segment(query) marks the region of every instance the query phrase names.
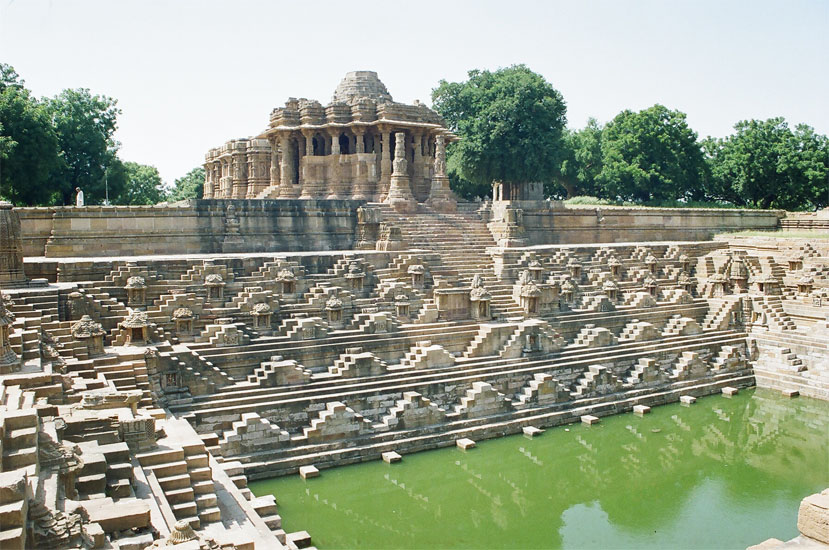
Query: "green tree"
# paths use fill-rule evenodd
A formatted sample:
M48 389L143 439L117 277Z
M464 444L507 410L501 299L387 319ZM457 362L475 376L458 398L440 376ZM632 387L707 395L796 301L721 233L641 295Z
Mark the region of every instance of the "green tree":
M166 200L167 194L158 171L155 167L128 161L123 163L126 174L126 185L122 192L116 197L115 204L128 205L146 205L155 204Z
M202 197L205 178L205 172L203 167L197 167L189 171L185 176L175 180L173 189L168 200L177 201Z
M818 134L809 126L799 125L792 133L783 117L762 120L739 121L735 126L735 134L722 139L707 138L705 147L712 173L712 189L716 197L741 205L748 205L763 208L804 209L825 206L827 202L829 163L829 147L826 136Z
M705 160L695 132L688 127L685 114L658 104L638 112L624 110L606 125L602 133L601 145L603 165L597 179L602 191L600 195L610 199L642 202L649 201L692 199L699 200L704 198L707 174Z
M432 93L433 106L445 119L449 128L460 136L461 140L447 149L447 166L452 167L458 181L462 179L481 188L490 186L493 181L516 183L550 181L559 167L560 144L566 121L566 106L562 97L545 79L522 64L493 71L472 70L468 73L469 79L464 82L449 82L442 80Z
M546 190L547 195L559 198L563 189L567 198L586 195L599 195L596 180L602 169L602 151L601 146L602 128L594 118L590 118L585 128L578 130L566 130L562 142L562 159L559 170L551 183Z
M29 205L50 204L54 199L55 191L51 182L52 174L60 168L61 161L58 155L58 141L50 122L47 105L33 97L23 81L10 65L0 63L0 139L3 143L0 176L0 195L19 205Z
M123 181L108 178L107 168L114 164L119 144L112 137L117 127L117 116L122 112L116 107L117 101L106 96L92 95L88 89L81 88L76 90L67 89L48 101L50 117L58 139L63 165L61 170L53 174L52 187L61 193L63 204L70 204L76 187L80 187L84 192L86 201L91 204L103 202L106 193L105 184L109 183L109 197L117 196L121 193Z

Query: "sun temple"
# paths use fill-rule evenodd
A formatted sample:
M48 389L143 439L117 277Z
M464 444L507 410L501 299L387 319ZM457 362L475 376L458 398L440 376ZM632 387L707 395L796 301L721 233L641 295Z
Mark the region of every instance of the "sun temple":
M325 199L349 199L375 201L398 200L441 203L448 200L448 182L445 178L445 164L441 170L440 160L445 158L445 144L455 138L438 114L419 102L410 105L394 102L386 87L373 71L355 71L347 74L337 87L330 103L324 107L316 100L289 98L284 107L273 109L267 130L255 137L230 141L206 153L204 198L263 199L274 198Z
M789 238L780 230L791 227L825 238L829 213L802 214L772 211L567 206L540 196L541 185L495 186L494 200L462 201L452 195L445 172L445 145L456 138L428 106L397 104L374 72L349 72L326 107L315 101L293 98L272 113L266 130L207 152L204 198L157 206L0 208L0 548L241 549L310 548L315 533L285 531L275 497L252 495L247 481L285 475L315 476L339 465L385 459L441 447L473 448L475 441L579 422L596 423L601 417L758 386L795 396L829 400L829 239ZM803 502L801 534L824 542L826 510L821 496ZM767 230L761 238L719 234L744 229Z

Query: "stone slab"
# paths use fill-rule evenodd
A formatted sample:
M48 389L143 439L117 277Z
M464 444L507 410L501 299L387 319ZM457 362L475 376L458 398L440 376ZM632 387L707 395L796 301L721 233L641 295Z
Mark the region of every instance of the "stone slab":
M591 425L596 424L600 422L600 418L592 415L583 415L579 418L583 424Z
M684 396L680 396L680 403L684 405L688 405L692 404L696 402L696 397L695 397L688 395L682 395Z
M782 393L784 397L792 398L799 397L800 394L798 390L790 389L783 389Z
M540 429L533 426L529 426L522 428L522 430L523 434L527 436L532 437L542 434L545 431L542 429Z
M312 465L304 466L299 468L299 475L304 479L308 479L312 478L319 477L320 473L316 467Z
M456 441L456 445L459 449L464 450L472 449L476 447L476 442L468 438L462 438L457 440Z
M136 528L142 528L150 526L150 507L146 502L136 499L124 499L114 502L108 497L94 500L84 501L83 506L88 512L90 521L99 523L101 527L107 533Z
M642 416L651 412L651 407L644 405L635 405L633 408L633 413L637 415Z
M382 460L387 463L393 463L402 461L402 456L396 452L392 451L382 453Z
M819 493L810 495L802 500L799 508L797 526L801 534L812 539L816 540L825 544L829 544L829 489Z
M722 394L725 396L729 397L735 395L737 395L739 391L738 388L733 387L729 386L725 386L727 387L722 388Z

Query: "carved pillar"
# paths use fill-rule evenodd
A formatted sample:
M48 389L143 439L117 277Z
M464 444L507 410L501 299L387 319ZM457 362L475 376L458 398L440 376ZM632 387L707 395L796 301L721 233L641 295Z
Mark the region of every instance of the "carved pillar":
M280 139L282 156L280 170L280 197L291 198L298 198L300 190L296 176L295 156L297 144L289 131L280 135Z
M363 156L365 152L364 142L365 128L361 127L354 127L353 130L355 134L355 150L357 154L354 157L354 178L353 187L351 190L351 197L356 200L366 200L371 194L371 190L369 186L369 176L368 172L369 168Z
M449 180L446 174L446 165L445 138L442 134L435 137L435 152L434 171L431 182L431 186L427 203L436 210L443 212L453 212L457 210L457 203L449 187Z
M278 144L275 137L271 136L268 140L271 146L271 153L269 173L269 187L278 189L280 182L280 171L279 169L280 165L278 151Z
M341 196L342 180L340 170L341 152L339 140L340 132L340 128L329 128L328 133L330 138L331 150L331 154L334 158L328 161L326 180L327 193L326 198L332 200L344 198Z
M235 143L231 159L232 174L231 189L231 197L235 199L244 199L247 191L247 161L243 143Z
M418 202L421 202L427 198L428 191L428 187L424 189L423 165L422 144L422 133L415 129L412 138L412 153L411 187L413 194Z
M309 199L314 198L314 188L318 186L317 175L316 176L317 167L314 161L314 147L313 143L314 135L314 130L302 129L301 131L305 141L305 154L301 163L301 168L300 173L302 180L300 199Z
M398 212L412 212L416 211L416 202L411 192L407 161L405 157L406 151L405 143L407 138L404 133L400 132L395 134L395 158L393 164L393 170L389 187L388 196L386 201Z
M390 142L390 134L386 128L381 128L380 131L382 154L381 152L380 173L380 179L379 194L381 195L381 199L384 199L388 192L388 187L390 180L392 169L392 165L390 153L391 149Z
M330 130L329 133L331 140L331 155L337 155L341 154L340 150L339 137L339 132L336 130Z
M365 144L364 139L365 129L362 127L354 127L353 130L355 134L355 152L359 154L360 153L365 153Z
M205 164L203 165L205 173L205 179L203 189L203 198L208 199L212 198L213 193L212 172L212 162L205 162Z

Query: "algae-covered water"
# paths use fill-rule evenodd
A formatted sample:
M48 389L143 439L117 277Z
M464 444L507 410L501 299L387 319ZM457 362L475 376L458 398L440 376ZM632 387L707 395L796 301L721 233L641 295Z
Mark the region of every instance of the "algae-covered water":
M829 403L803 398L787 399L769 390L748 390L732 398L709 396L690 406L670 405L656 408L644 418L629 414L606 418L594 426L573 425L554 428L531 440L521 435L479 442L478 448L466 452L451 448L403 456L403 462L391 465L378 461L322 471L321 477L305 481L294 475L250 484L255 495L275 494L285 531L307 530L318 548L602 548L745 548L772 536L784 540L797 536L796 521L799 502L804 496L829 487Z

